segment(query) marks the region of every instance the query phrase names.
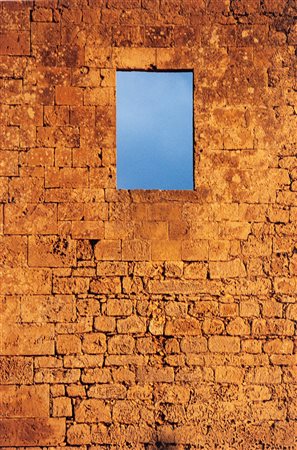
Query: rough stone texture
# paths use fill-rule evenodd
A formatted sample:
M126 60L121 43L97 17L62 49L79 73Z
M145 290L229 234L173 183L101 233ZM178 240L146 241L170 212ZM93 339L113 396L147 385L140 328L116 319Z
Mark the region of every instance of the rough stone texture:
M0 446L6 450L32 448L98 450L167 448L172 449L292 450L297 448L296 382L297 256L297 0L28 0L0 2L0 310L1 314L0 379ZM194 70L194 191L116 191L115 69L166 70Z

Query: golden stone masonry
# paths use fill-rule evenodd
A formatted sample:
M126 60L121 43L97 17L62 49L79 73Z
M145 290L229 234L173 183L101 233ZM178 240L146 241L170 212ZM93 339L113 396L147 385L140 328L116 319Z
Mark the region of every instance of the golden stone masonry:
M297 363L296 358L297 274L297 0L18 0L0 2L0 295L1 326L0 385L0 447L4 450L152 450L160 448L170 450L297 450ZM194 70L194 143L195 191L121 191L116 189L116 69L171 70Z

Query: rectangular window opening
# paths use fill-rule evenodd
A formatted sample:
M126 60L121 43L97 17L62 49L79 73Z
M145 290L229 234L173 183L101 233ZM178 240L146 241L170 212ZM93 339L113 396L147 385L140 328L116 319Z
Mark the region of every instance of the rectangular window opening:
M117 163L117 189L174 190L194 190L193 131L193 71L127 71L117 70L116 86L117 88L116 97Z

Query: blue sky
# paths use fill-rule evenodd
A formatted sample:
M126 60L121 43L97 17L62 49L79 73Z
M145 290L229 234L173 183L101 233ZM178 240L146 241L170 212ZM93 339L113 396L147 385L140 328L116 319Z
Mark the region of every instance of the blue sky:
M170 72L118 71L116 81L117 99L117 189L169 189L188 190L193 188L193 72Z

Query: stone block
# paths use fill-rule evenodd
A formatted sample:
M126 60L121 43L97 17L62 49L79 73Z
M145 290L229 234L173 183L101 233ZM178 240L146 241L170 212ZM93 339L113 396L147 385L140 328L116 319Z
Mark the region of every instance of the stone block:
M99 277L90 281L90 292L100 294L111 294L121 293L122 288L121 285L121 281L119 277L113 277L103 278Z
M152 251L151 259L157 261L161 260L172 261L177 261L181 259L181 241L175 240L163 240L153 240L151 244L151 253Z
M0 386L0 417L12 418L47 417L49 416L49 388L47 385L25 386Z
M46 323L47 322L73 322L76 316L75 305L75 301L73 295L57 295L53 296L37 295L26 295L21 297L21 314L22 322Z
M11 30L4 33L1 33L0 38L0 55L8 55L12 56L13 55L17 56L30 55L30 31L19 31L18 34L15 30Z
M62 444L65 438L65 434L66 428L64 419L46 418L19 418L15 419L0 419L0 445L3 446L29 447L44 446L53 446Z
M83 445L90 444L91 442L90 426L86 424L75 424L71 426L70 426L68 430L67 431L67 442L71 445L78 446L78 445L82 446Z
M156 294L171 294L169 293L187 294L208 293L219 294L220 290L219 285L217 282L209 280L184 280L180 279L168 280L154 280L149 280L148 287L148 292Z
M97 263L97 275L104 276L122 276L127 275L128 271L128 264L124 262L107 262L103 261Z
M248 339L243 341L242 342L242 351L248 353L254 354L261 353L262 351L262 342L255 339Z
M79 336L73 335L58 335L56 338L56 348L57 354L69 355L72 354L77 354L81 352L81 340Z
M208 260L209 250L209 245L207 240L184 240L186 241L182 241L181 259L185 261L204 261Z
M24 357L10 356L5 357L0 356L0 370L1 382L3 385L10 384L31 384L33 381L33 359L28 357Z
M124 385L120 384L115 384L109 383L111 384L104 384L93 386L90 388L88 393L90 397L92 397L100 399L122 399L126 397L127 393L127 389Z
M95 240L102 239L104 236L104 222L98 221L86 220L84 221L73 221L71 227L71 234L73 239L90 239Z
M35 45L42 45L47 44L56 45L60 44L60 24L51 22L32 22L31 34L32 44Z
M43 201L44 197L44 182L40 175L43 175L43 169L36 169L36 176L27 176L23 173L23 177L17 177L13 178L10 182L10 198L14 200L14 202L29 203L39 203Z
M270 335L290 336L294 335L294 322L290 320L282 319L254 319L252 325L252 333L256 336L272 336Z
M161 383L156 385L155 392L155 397L157 401L162 403L181 404L188 404L190 397L190 392L189 387L177 385L175 387L171 387L164 383L165 384Z
M266 342L263 346L263 350L265 353L272 354L292 354L293 352L294 344L293 340L285 339L274 339Z
M229 278L246 277L246 270L244 265L242 261L238 258L230 261L211 262L209 263L210 277L214 279L219 278Z
M215 381L219 383L228 383L237 384L241 385L243 381L245 372L244 369L236 367L228 366L220 366L215 368Z
M53 400L53 416L56 417L71 417L72 415L72 403L70 398L64 397L59 397L54 399Z
M111 370L108 368L96 368L92 369L88 369L83 371L82 377L82 381L86 383L111 383L112 381Z
M107 347L106 346L106 338L105 334L101 333L88 333L83 336L82 348L83 352L90 354L98 354L105 353Z
M76 383L80 380L81 371L78 369L72 369L50 368L43 368L41 369L37 369L35 373L34 379L34 383L42 384L46 383L55 384L67 384Z
M28 243L28 264L32 267L73 267L76 263L76 242L67 237L53 236L30 236Z
M103 400L95 399L88 399L86 400L82 400L81 402L75 410L75 419L78 423L93 422L97 423L100 422L111 422L111 415L110 406L106 405Z
M86 294L89 290L89 284L90 282L88 278L78 277L65 277L61 276L63 277L58 277L54 278L53 283L53 293L58 294Z
M209 346L209 350L212 352L225 353L238 353L240 350L240 340L238 337L220 336L211 336L208 342Z
M0 176L17 176L19 171L18 164L19 155L18 152L12 151L1 151L0 153L1 157L0 166Z
M51 22L52 20L52 9L44 7L40 7L32 11L32 18L34 22Z
M0 270L0 276L2 282L0 288L0 294L50 294L52 289L51 284L51 274L50 270L46 269L35 269L8 268Z
M5 205L5 219L4 226L5 234L40 234L45 235L54 234L58 232L57 215L57 205L49 203L47 204L35 204L31 203L23 204L11 204L13 203Z
M116 421L123 424L133 424L138 422L140 418L140 416L138 408L131 401L119 400L115 402L115 404L113 408L113 416Z
M148 241L140 240L131 240L127 241L125 240L123 241L122 242L122 259L128 261L141 261L150 260L151 258L151 247L149 242Z
M101 317L96 317L94 323L94 328L99 331L104 332L114 332L116 327L116 321L113 317L99 316Z
M112 336L108 341L108 350L109 354L132 354L134 350L135 346L135 341L133 337L131 336L115 335L117 336Z
M191 337L184 337L181 342L181 351L187 354L188 353L203 353L207 351L207 339L204 337L197 338L195 335L195 337L189 336Z
M27 259L27 241L26 237L18 236L0 236L0 265L3 267L21 267L26 265Z
M281 383L282 376L282 372L280 368L278 367L255 367L257 368L250 369L247 373L245 379L246 382L250 384L256 384L260 385L264 384L272 384L272 385Z
M145 333L147 328L145 319L137 316L135 315L136 316L131 316L125 319L121 319L117 320L117 331L122 334L139 333Z
M130 316L132 312L133 306L133 304L131 300L122 300L108 299L107 304L107 315L110 316Z
M82 105L83 99L83 92L81 88L77 87L56 86L55 89L55 93L56 103L57 105L78 106Z
M112 260L110 261L117 260L121 260L122 258L121 253L122 255L121 248L121 241L119 240L113 240L107 239L109 240L103 240L98 242L95 247L94 251L96 260Z
M207 277L207 266L205 263L201 262L193 262L184 267L184 277L187 279L206 279Z
M0 296L0 319L1 317L0 323L2 324L13 323L17 323L21 321L20 298L19 296L12 296L8 295L10 296Z
M154 49L132 48L117 48L119 49L114 49L113 54L113 63L120 69L125 69L128 67L131 69L136 69L140 67L147 70L151 65L155 65L156 61L156 54Z
M47 355L54 354L54 326L49 324L45 325L35 325L7 324L2 326L2 330L1 355Z
M174 378L174 370L173 368L165 367L139 367L136 374L136 378L139 383L169 383L173 382Z
M200 336L201 334L201 322L194 318L188 317L190 318L180 318L166 321L164 333L167 336L185 336L189 335Z
M103 355L101 354L89 355L83 354L85 355L79 354L81 355L66 355L63 359L65 368L86 368L95 367L95 368L99 367L103 365Z
M225 324L224 324L223 320L222 320L218 318L213 318L209 317L204 319L202 327L204 333L210 335L214 335L221 334L224 332L225 328Z
M249 335L251 331L248 322L243 319L239 317L238 317L233 320L231 320L227 326L226 330L228 334L235 336L237 335L238 336Z

